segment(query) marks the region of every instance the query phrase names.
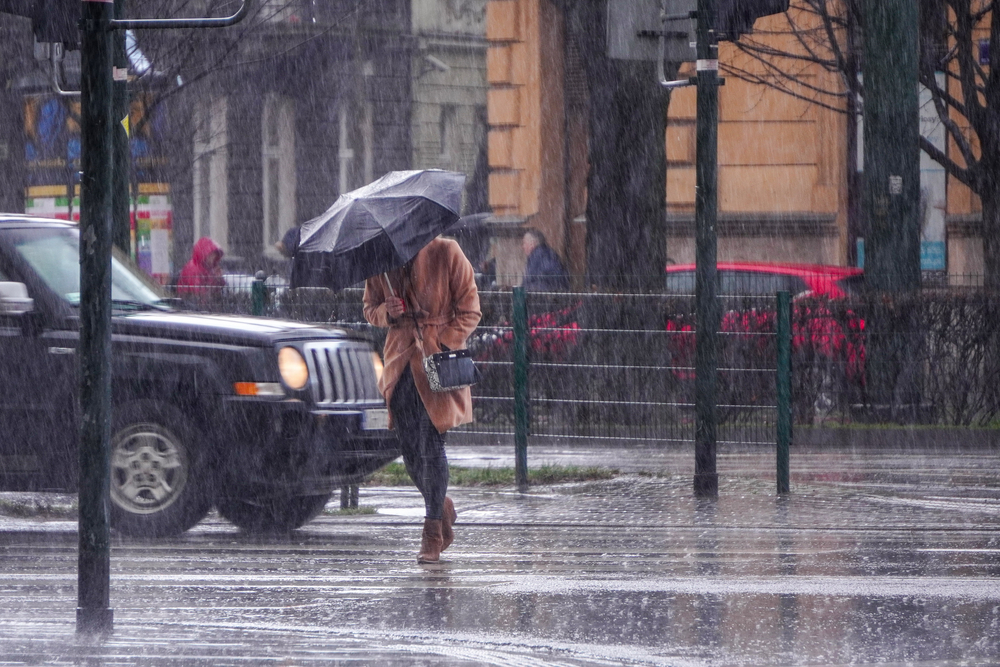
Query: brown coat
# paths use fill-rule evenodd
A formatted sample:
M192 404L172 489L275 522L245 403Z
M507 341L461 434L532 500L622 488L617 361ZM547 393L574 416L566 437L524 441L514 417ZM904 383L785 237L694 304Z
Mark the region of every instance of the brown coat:
M401 268L388 273L397 297L405 294L407 312L394 321L388 317L384 302L389 293L384 275L373 276L366 281L364 297L364 315L373 326L389 328L384 348L384 371L378 386L390 406L393 391L408 363L419 394L431 420L439 432L443 433L452 427L472 421L471 390L467 388L446 392L431 392L422 364L422 355L418 345L411 311L416 314L423 339L424 352L429 355L441 351L442 344L450 349L462 349L478 324L481 317L479 298L473 268L456 241L437 238L419 252L413 261L409 274Z

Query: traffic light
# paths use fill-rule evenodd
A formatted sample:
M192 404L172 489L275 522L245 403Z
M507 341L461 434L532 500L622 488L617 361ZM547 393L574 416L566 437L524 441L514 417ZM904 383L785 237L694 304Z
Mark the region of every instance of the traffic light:
M81 15L81 0L0 0L0 13L7 13L31 18L33 32L38 42L61 43L68 49L79 49L79 29L78 25Z
M737 41L742 34L752 33L754 22L759 18L785 12L789 6L789 0L716 0L716 14L715 33L718 41Z

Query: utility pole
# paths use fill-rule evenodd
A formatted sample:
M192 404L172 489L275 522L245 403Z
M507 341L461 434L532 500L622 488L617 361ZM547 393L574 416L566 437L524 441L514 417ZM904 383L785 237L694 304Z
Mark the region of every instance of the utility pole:
M752 30L756 19L788 11L789 0L608 0L608 49L610 57L625 59L654 59L657 63L657 74L661 88L672 89L695 85L697 90L696 145L696 197L695 201L696 253L695 315L696 321L695 384L695 411L696 417L694 494L702 498L718 497L717 451L717 360L721 310L717 292L717 212L718 130L719 112L718 89L725 81L718 76L718 40L735 41ZM666 80L666 63L687 62L691 57L691 37L683 27L693 15L696 19L695 42L696 78L670 81Z
M106 0L83 0L82 5L81 36L81 155L82 163L80 237L80 334L78 351L81 393L78 587L77 632L108 633L113 626L113 611L110 607L110 520L109 513L111 390L110 361L111 334L112 146L112 35L113 3Z
M244 0L236 14L222 18L164 19L115 19L115 0L83 0L81 22L81 154L82 161L80 243L80 339L78 349L80 368L80 470L77 632L107 634L113 628L113 611L110 605L110 515L109 511L111 395L111 253L113 234L114 132L123 130L113 112L114 95L113 82L115 63L113 32L131 29L202 28L231 26L245 18L251 0Z
M693 0L660 0L660 30L640 29L634 33L639 38L658 37L658 76L660 85L668 89L684 87L693 84L697 86L696 125L696 198L695 203L696 267L695 304L696 313L695 392L695 461L694 492L697 497L714 498L718 496L717 451L717 366L721 309L717 292L717 234L718 202L717 186L718 156L719 87L725 82L718 75L718 40L737 41L741 35L752 31L754 22L759 18L788 11L788 0L699 0L692 5ZM695 41L696 77L689 80L667 81L665 75L665 60L685 60L691 40L674 26L692 15L696 17ZM616 27L609 35L609 43L620 52L631 53L621 45L623 29Z
M713 498L718 496L718 476L716 466L717 418L716 400L718 331L721 318L717 292L717 156L718 134L718 88L721 82L718 76L718 47L713 29L716 15L716 0L697 0L697 43L696 80L697 92L695 225L696 229L696 281L695 290L696 312L695 405L696 416L694 494L699 497Z

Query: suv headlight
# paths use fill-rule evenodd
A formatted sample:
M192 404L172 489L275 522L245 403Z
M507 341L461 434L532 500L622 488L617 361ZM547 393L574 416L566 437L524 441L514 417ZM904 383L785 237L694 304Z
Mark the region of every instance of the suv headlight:
M282 379L288 387L294 390L302 390L306 385L309 378L309 371L305 360L300 352L295 347L282 347L278 354L278 361L279 371Z

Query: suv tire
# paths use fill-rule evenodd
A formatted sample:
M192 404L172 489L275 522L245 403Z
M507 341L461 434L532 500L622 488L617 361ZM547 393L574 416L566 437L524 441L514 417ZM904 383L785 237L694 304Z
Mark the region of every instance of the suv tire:
M298 528L317 516L325 508L333 493L326 494L252 500L233 498L220 498L217 502L217 507L220 514L243 530L250 533L286 533Z
M199 522L211 509L211 499L207 482L212 478L205 450L206 440L176 408L161 402L144 400L127 403L115 409L111 442L111 456L110 505L112 526L123 534L141 537L160 537L180 534Z

